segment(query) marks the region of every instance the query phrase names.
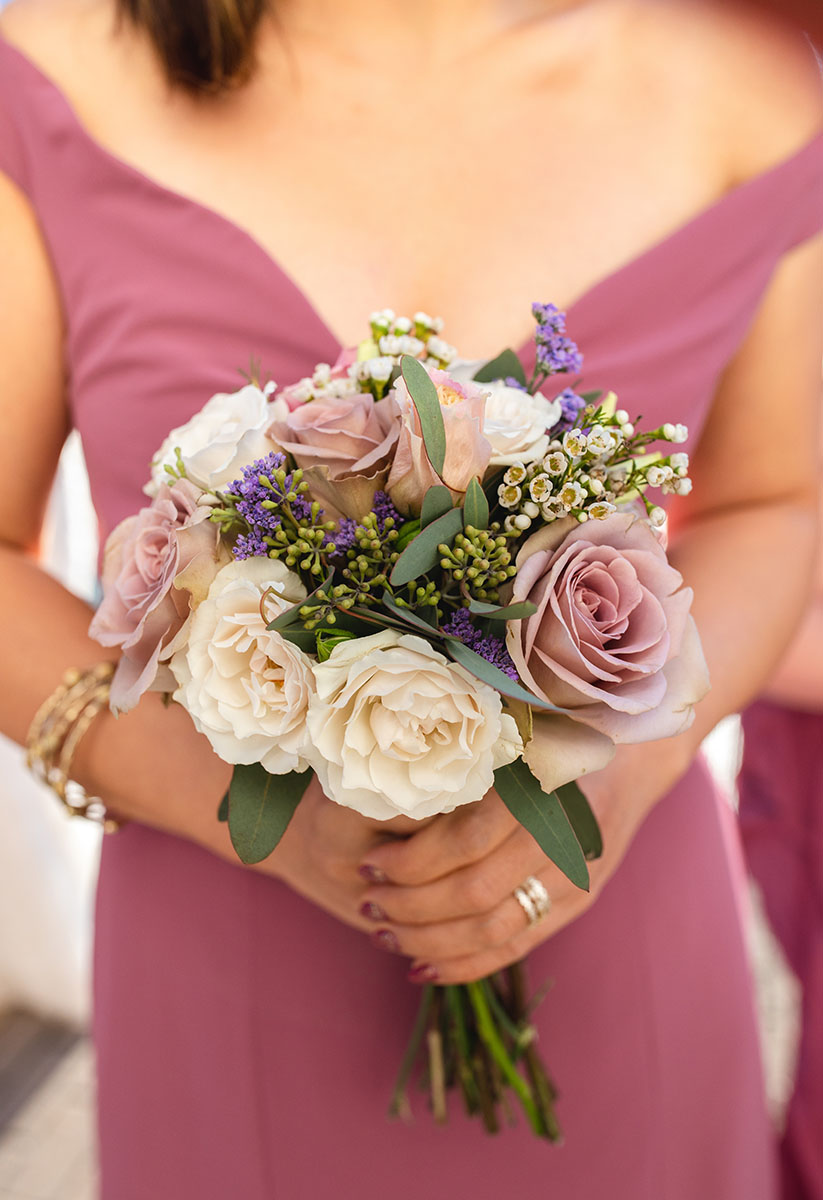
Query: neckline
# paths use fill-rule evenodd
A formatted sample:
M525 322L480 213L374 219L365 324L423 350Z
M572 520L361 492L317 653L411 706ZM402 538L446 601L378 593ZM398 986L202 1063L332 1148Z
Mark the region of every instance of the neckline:
M5 49L53 95L75 134L92 154L108 167L168 204L186 208L225 230L241 244L290 292L326 342L332 343L338 354L345 346L314 301L295 278L257 236L227 215L206 203L164 184L110 150L90 133L63 89L25 53L8 40L0 28L0 50ZM771 167L731 187L716 199L634 256L597 279L562 309L570 317L570 333L575 336L574 321L580 311L632 272L645 267L704 224L716 219L719 214L783 174L791 172L797 165L823 147L823 128L810 140ZM531 332L514 352L527 364L534 356L533 336Z

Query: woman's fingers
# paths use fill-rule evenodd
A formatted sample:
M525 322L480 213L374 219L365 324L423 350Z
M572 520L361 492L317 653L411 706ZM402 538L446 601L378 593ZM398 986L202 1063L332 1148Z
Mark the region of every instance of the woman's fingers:
M364 897L363 914L375 920L407 925L427 925L463 917L472 917L492 912L530 874L536 874L546 869L548 860L531 837L518 825L488 856L429 882L414 886L391 883L369 887Z
M381 874L392 883L416 887L441 878L465 866L485 859L519 827L496 793L492 789L480 803L463 806L452 813L438 819L410 837L401 840L387 841L369 853L361 869L367 878L379 878Z

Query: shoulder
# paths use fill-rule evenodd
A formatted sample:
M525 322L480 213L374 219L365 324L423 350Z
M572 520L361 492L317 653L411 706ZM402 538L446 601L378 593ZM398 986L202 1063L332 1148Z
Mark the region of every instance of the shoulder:
M684 103L693 103L712 152L716 152L730 183L739 182L767 170L799 150L823 129L823 82L820 62L809 39L795 26L759 11L756 7L701 0L652 0L635 6L637 16Z
M50 78L63 87L82 87L85 79L93 78L103 65L117 39L118 23L114 0L12 0L0 12L0 35Z

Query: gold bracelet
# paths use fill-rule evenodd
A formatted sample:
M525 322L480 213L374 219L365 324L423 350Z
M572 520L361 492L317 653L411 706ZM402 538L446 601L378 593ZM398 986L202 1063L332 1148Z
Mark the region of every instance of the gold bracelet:
M36 713L26 739L27 765L37 777L53 790L70 815L87 817L101 822L106 832L112 832L119 828L119 822L107 816L105 807L99 797L89 797L81 786L71 779L71 766L79 743L95 718L108 704L111 681L115 668L112 662L106 661L84 671L72 668L66 672L61 682Z

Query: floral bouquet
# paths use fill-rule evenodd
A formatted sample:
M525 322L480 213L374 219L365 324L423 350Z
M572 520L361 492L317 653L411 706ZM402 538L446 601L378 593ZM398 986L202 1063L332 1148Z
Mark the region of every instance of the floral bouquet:
M647 498L648 488L683 494L691 488L685 453L648 453L652 443L685 441L685 427L669 424L642 433L609 395L560 386L580 371L582 358L555 306L535 303L536 370L529 380L510 349L484 365L458 361L437 320L378 312L360 348L283 390L254 381L233 395L218 395L165 441L152 464L148 506L116 528L106 545L103 600L91 626L95 638L122 651L111 688L112 709L126 711L149 687L172 695L235 773L219 814L243 863L261 862L276 847L314 772L328 798L375 820L431 818L479 800L492 788L565 876L582 889L589 885L587 862L603 851L597 823L577 780L609 763L617 743L657 739L684 731L708 682L686 589L660 544L666 513ZM391 1108L407 1112L406 1088L423 1045L434 1114L444 1118L447 1087L459 1087L467 1110L495 1131L512 1088L537 1135L558 1139L553 1089L536 1051L520 964L491 978L459 986L428 986ZM540 881L528 880L518 897L530 922L547 912L549 899Z

